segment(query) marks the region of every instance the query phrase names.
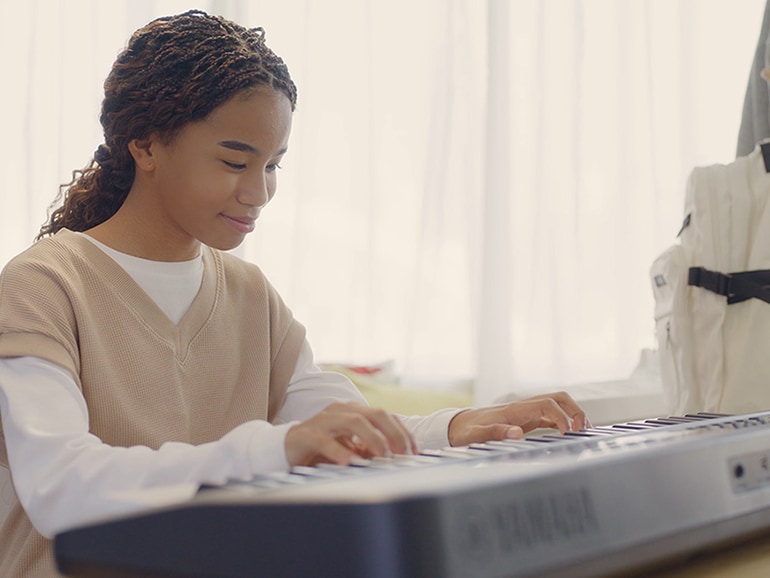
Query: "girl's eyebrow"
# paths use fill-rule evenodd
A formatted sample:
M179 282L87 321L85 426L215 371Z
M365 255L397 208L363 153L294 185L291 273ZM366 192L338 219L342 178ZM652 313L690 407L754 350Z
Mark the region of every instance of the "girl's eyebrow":
M245 152L253 154L259 154L259 151L254 147L248 143L236 140L226 140L218 143L221 146L233 150L241 152ZM284 147L277 152L276 156L284 155L287 151L287 147Z
M254 154L258 152L254 147L247 143L241 141L231 140L226 140L218 143L219 145L232 150L243 152L248 152Z

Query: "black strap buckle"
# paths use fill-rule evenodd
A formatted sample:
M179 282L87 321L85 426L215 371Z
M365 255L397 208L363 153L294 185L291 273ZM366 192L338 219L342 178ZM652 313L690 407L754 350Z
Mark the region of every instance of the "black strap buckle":
M702 267L691 267L688 272L688 285L703 288L720 295L727 297L727 303L732 305L755 297L770 304L770 270L758 270L724 274L724 273L709 270Z
M731 295L730 287L731 285L731 275L713 271L700 267L693 267L689 269L688 280L688 285L700 287L726 297Z

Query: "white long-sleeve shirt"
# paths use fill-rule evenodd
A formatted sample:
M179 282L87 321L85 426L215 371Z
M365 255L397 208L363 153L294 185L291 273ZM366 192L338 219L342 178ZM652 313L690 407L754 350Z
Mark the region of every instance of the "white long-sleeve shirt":
M311 349L306 340L289 384L284 405L272 424L264 421L251 421L240 425L217 441L195 446L177 442L166 443L157 450L142 446L125 448L107 445L90 432L86 402L73 377L60 366L34 356L0 359L0 414L14 487L20 502L36 529L47 538L65 529L99 519L190 499L202 484L220 484L233 479L248 479L257 474L288 469L284 441L286 433L293 425L308 418L335 401L366 403L362 395L346 377L338 373L321 371L314 363ZM96 242L125 269L172 320L179 321L197 293L202 273L201 265L198 261L159 264L120 254ZM420 447L443 447L448 445L448 423L458 410L446 409L426 417L398 417L414 435Z

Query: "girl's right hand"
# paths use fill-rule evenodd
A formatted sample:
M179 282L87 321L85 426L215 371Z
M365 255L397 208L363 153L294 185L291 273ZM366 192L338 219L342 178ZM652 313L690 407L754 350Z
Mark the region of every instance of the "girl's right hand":
M351 403L333 403L311 418L292 427L288 432L285 439L285 450L290 466L306 465L311 466L320 463L334 463L348 466L354 458L387 457L397 454L409 454L417 452L417 446L411 434L394 415L382 409Z

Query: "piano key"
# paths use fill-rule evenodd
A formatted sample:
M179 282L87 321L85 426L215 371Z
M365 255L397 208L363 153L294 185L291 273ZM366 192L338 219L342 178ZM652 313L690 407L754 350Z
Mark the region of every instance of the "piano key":
M531 450L539 445L535 443L529 443L524 440L493 440L484 443L488 445L511 451Z
M704 419L713 419L725 417L730 417L730 414L719 413L705 412L698 412L694 414L685 414L684 418L685 417L701 417Z
M422 454L404 454L406 455L397 454L395 458L399 459L402 457L415 465L426 465L440 463L442 462L444 458L440 457Z
M359 467L363 468L370 467L372 464L371 460L369 459L358 456L354 456L351 460L349 467Z
M290 471L290 473L303 476L317 477L334 478L338 477L342 475L350 475L350 469L344 466L340 468L331 468L302 466L294 466ZM333 466L337 464L327 464ZM319 464L320 466L324 464Z
M443 449L428 449L420 451L420 455L424 455L432 457L438 457L444 459L459 459L463 458L474 457L467 453L455 451L455 448L447 448Z
M280 488L285 485L280 482L275 480L259 477L257 477L247 482L234 482L227 485L226 488L230 490L246 493L252 493L254 488L265 489Z
M488 450L477 449L467 446L459 446L455 447L448 447L440 450L445 453L453 456L457 456L463 458L470 457L474 458L482 456L486 454Z
M493 451L493 448L490 447L485 444L487 443L481 443L473 442L475 443L471 443L466 446L472 449L488 451Z
M487 450L489 452L495 452L504 453L514 451L519 451L519 448L505 444L494 443L496 441L492 441L488 442L478 443L471 444L471 447Z
M392 457L375 457L371 458L372 465L375 466L380 465L392 468L400 468L424 466L430 463L436 463L441 461L439 458L424 456L403 455L399 454Z
M574 436L569 436L565 433L566 434L547 434L539 437L552 440L557 442L572 443L579 441L580 440L574 439ZM573 433L572 431L567 433ZM588 436L591 437L596 437L594 436Z
M677 418L657 418L655 419L651 419L645 420L645 423L657 424L666 425L675 425L683 423L687 423L681 419Z
M368 464L363 468L376 469L397 469L401 467L394 462L388 458L373 457L368 460Z
M643 422L638 422L628 422L628 425L639 426L645 428L650 428L652 429L662 427L668 426L665 424L654 422L647 421Z
M468 445L468 447L475 450L480 450L486 452L488 456L490 452L499 452L504 450L497 447L489 445L488 443L472 443Z
M313 466L313 467L325 470L338 471L346 471L351 470L349 466L333 463L320 463Z
M533 442L544 443L548 444L553 443L557 441L565 441L559 436L555 436L551 434L547 434L545 435L535 436L524 438L528 441Z
M254 480L259 482L263 479L268 479L285 485L298 484L306 483L307 478L304 476L292 474L288 472L274 472L261 474Z
M595 426L597 427L587 428L579 431L585 432L601 434L608 435L618 435L623 432L618 429L614 429L610 426Z

